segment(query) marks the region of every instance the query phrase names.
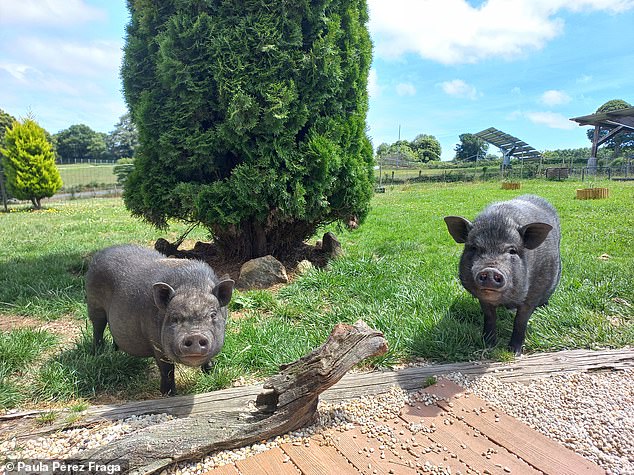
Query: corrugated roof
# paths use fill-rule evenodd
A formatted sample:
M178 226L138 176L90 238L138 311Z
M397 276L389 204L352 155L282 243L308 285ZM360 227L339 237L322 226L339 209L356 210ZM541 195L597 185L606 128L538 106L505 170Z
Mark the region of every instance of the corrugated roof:
M506 156L522 159L539 159L542 157L541 153L525 142L511 135L492 127L489 128L475 134L474 135L495 146L501 149Z
M596 126L598 125L605 128L615 128L621 126L634 130L634 107L631 107L608 112L597 113L569 119L576 122L582 126Z

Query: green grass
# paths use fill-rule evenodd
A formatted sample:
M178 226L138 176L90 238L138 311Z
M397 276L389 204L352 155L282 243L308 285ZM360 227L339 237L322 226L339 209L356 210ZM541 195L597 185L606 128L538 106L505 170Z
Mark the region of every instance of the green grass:
M97 165L85 164L64 164L58 166L65 190L75 187L87 185L91 183L96 184L116 184L117 178L113 171L114 164L101 164Z
M63 352L45 362L39 371L31 389L31 396L38 400L67 402L95 397L99 392L119 393L128 392L132 389L139 391L147 387L149 379L148 369L153 362L149 359L132 357L120 351L115 351L109 340L103 349L95 353L92 346L92 336L84 332L75 348ZM71 407L77 407L76 403Z
M481 183L426 184L389 187L386 193L374 196L371 214L358 230L351 232L332 229L341 240L346 255L323 270L313 269L276 293L263 291L235 292L230 308L241 316L228 322L225 345L211 374L177 368L177 387L182 394L223 388L239 377L262 377L276 372L279 365L293 361L322 343L336 323L362 320L385 333L390 349L386 355L369 360L366 365L387 367L416 356L438 361L460 361L485 357L503 361L511 358L504 349L512 331L513 313L500 309L498 321L499 346L488 350L481 338L482 315L477 301L462 288L456 275L461 248L448 234L442 216L456 214L472 219L487 203L531 192L550 200L561 214L563 277L548 306L537 310L530 320L525 352L581 348L619 347L634 344L634 212L634 184L625 182L600 183L610 187L610 199L581 201L575 199L575 189L589 185L576 182L523 181L521 192L501 190L499 182ZM176 224L164 234L129 216L118 198L57 204L42 212L21 211L0 215L0 236L5 244L0 250L0 267L8 270L0 275L0 314L23 315L44 319L63 317L85 318L83 280L86 258L92 251L114 243L135 242L150 246L158 237L176 238L185 226ZM158 395L158 376L151 359L135 367L139 360L119 352L92 356L89 337L84 337L75 348L43 362L28 397L43 400L70 400L108 394L130 397L140 393ZM193 239L208 240L203 229Z
M25 389L19 386L19 382L29 370L34 361L46 350L53 346L57 340L55 336L43 330L23 329L18 329L6 332L0 332L0 408L9 408L14 407L23 401L25 396Z

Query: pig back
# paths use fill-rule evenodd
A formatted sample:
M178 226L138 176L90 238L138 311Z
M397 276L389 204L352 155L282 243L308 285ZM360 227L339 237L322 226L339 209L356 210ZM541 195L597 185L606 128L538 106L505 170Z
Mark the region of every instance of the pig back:
M559 243L560 233L560 228L559 219L556 211L552 205L543 198L533 195L523 195L507 201L496 203L488 207L476 218L475 222L481 221L485 223L489 226L491 222L496 221L505 222L503 221L510 220L520 227L532 223L539 222L549 224L553 229L549 235L551 242L554 238ZM504 219L497 217L501 215Z

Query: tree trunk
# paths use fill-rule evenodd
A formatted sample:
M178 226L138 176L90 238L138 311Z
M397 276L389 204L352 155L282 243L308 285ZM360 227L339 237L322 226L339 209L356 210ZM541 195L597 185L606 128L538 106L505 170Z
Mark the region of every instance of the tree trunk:
M301 221L279 222L275 218L272 211L266 223L262 223L258 221L249 221L236 225L222 227L218 226L211 230L217 245L224 256L244 259L251 259L264 256L269 254L282 259L293 251L312 235L317 228L318 224Z
M282 366L279 373L266 381L263 390L255 400L255 410L244 407L242 411L217 413L179 419L157 425L99 448L82 452L75 458L97 460L105 464L129 464L128 470L132 473L147 474L156 472L175 462L202 456L212 451L236 448L292 431L314 422L319 395L342 378L348 370L366 358L383 354L387 351L387 343L382 334L370 328L361 320L353 325L337 324L328 339L321 347L291 364Z

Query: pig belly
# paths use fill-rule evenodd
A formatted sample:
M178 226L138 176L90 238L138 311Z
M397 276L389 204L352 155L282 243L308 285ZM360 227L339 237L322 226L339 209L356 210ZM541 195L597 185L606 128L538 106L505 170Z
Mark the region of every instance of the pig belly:
M121 324L121 316L117 315L113 318L108 317L108 322L113 339L119 349L133 356L146 357L154 356L154 345L152 343L152 338L147 336L141 327L137 322L127 322ZM156 346L160 346L160 342L156 341Z

